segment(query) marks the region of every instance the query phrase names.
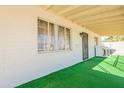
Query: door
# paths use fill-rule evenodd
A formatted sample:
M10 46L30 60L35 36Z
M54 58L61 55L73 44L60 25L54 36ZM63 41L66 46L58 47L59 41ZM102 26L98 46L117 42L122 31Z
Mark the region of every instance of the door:
M94 42L94 56L96 56L96 48L98 45L98 38L96 36L94 39L95 44Z
M82 40L82 52L83 60L84 60L88 59L89 55L88 44L88 34L83 32L82 35L83 33Z

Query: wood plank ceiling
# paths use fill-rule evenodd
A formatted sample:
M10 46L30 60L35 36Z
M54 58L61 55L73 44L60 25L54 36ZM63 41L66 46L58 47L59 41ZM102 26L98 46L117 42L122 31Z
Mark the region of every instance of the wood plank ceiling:
M41 5L41 7L47 11L54 13L57 15L61 16L69 20L70 20L75 23L80 25L81 26L85 27L100 35L105 35L103 36L108 35L106 36L111 35L124 35L124 5Z

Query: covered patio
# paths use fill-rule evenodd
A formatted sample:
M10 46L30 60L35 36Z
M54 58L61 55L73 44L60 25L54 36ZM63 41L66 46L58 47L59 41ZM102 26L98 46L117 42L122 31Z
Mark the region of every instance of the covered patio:
M53 73L48 75L34 80L19 86L16 86L21 88L28 87L48 87L46 88L55 87L67 88L70 87L80 88L82 87L89 88L98 87L96 88L111 87L109 88L116 87L124 87L124 56L121 56L124 54L120 55L119 55L116 50L116 55L114 55L107 57L94 57L85 61L79 63L70 67L64 69ZM59 6L61 5L51 5L47 6L39 6L42 8L46 11L54 14L58 16L62 17L67 20L69 20L73 23L77 23L76 24L89 29L98 34L101 36L112 36L117 35L115 36L122 35L120 36L124 35L124 6L99 6L101 5L91 6L71 5Z
M124 50L122 45L119 46L122 47L117 49L121 51L111 52L111 47L107 47L102 44L101 37L106 36L120 36L124 37L124 5L48 5L28 6L0 6L1 15L0 16L1 19L0 24L1 25L0 30L0 40L1 44L0 48L1 52L0 57L0 87L5 87L28 88L110 88L117 87L121 88L124 87ZM113 45L120 45L117 43Z

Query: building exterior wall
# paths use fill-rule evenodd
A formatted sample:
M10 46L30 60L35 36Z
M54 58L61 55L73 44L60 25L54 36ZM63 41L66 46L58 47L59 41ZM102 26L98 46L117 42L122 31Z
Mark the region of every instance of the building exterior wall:
M0 87L14 87L21 84L48 74L59 70L77 63L82 61L82 54L81 49L82 51L81 44L81 39L79 35L80 32L84 32L88 33L89 37L89 56L90 58L94 56L94 36L99 37L98 35L92 32L85 28L83 28L73 23L55 15L47 12L43 10L38 6L0 6ZM56 24L66 26L70 28L71 28L72 37L71 35L72 50L70 51L56 51L52 52L42 53L39 54L37 50L37 19L38 17L51 21Z

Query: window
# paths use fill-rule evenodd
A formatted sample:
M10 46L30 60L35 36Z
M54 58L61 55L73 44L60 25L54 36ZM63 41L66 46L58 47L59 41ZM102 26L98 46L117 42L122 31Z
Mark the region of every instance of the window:
M38 19L38 50L45 51L43 50L48 50L48 22Z
M54 32L54 24L50 23L47 22L42 20L38 19L38 49L39 51L43 51L54 50L54 44L55 46L54 42L55 44L54 40L55 41L54 37L55 39Z
M63 50L69 50L71 49L70 34L70 29L66 28L65 27L56 25L50 22L45 21L40 19L38 19L38 51L48 51Z
M64 50L65 48L65 36L64 33L65 35L64 31L64 27L60 26L58 28L58 49L60 50Z
M67 50L71 49L70 36L70 29L62 27L63 26L58 26L58 49L61 50Z
M71 49L71 45L70 38L70 29L66 28L66 41L65 39L66 43L65 45L66 49L67 50Z
M50 23L49 26L49 34L50 40L49 38L50 44L49 50L55 50L55 37L54 24Z

